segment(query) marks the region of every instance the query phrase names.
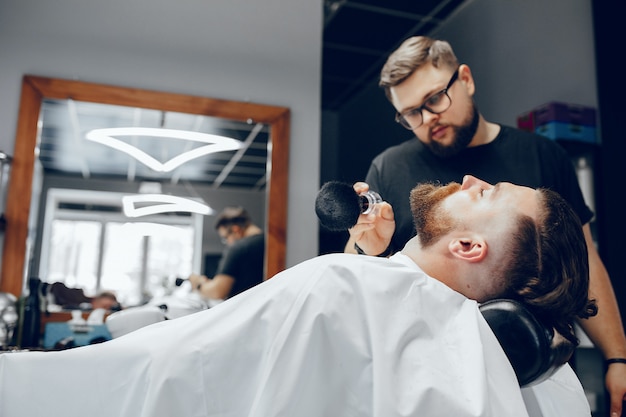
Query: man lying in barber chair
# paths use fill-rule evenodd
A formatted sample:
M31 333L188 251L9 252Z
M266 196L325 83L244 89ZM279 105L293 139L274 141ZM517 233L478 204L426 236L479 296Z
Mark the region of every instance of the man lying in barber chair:
M83 416L253 416L525 416L591 416L581 385L568 364L522 388L512 366L480 310L481 303L504 297L520 301L548 326L575 343L572 322L596 313L595 303L588 299L588 268L585 241L577 217L556 193L503 183L493 186L467 176L462 183L443 186L419 185L412 191L411 202L418 234L402 251L388 258L333 253L307 260L208 310L147 326L106 343L57 352L25 352L0 355L0 415L8 417L44 415Z
M114 292L108 291L103 291L99 293L94 297L86 296L82 288L70 288L61 282L55 282L51 284L42 284L43 288L43 295L51 294L53 303L60 308L67 310L93 310L101 308L110 311L117 311L122 309Z

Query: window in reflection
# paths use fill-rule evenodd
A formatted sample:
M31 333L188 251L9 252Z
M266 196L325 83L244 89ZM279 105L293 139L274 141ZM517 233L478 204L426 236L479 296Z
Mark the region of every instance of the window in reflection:
M186 277L192 272L194 233L192 226L170 225L143 223L125 223L109 221L102 222L73 220L54 220L52 227L48 282L63 282L67 287L83 289L86 295L93 296L101 290L114 291L123 306L141 305L154 296L164 296L175 284L176 277Z
M94 295L98 288L97 275L99 252L99 244L101 232L101 223L92 221L80 221L54 220L52 224L51 247L49 266L48 283L61 282L72 288L82 288L90 295Z
M101 285L102 289L114 290L123 306L139 305L149 301L152 297L165 295L174 285L176 277L187 277L192 271L193 244L194 232L191 226L177 226L143 223L108 223L106 226Z
M45 283L63 282L67 287L82 289L86 296L93 296L102 291L114 291L123 307L137 306L145 303L156 297L168 295L176 289L176 278L185 278L195 271L199 271L203 229L203 216L195 213L179 212L131 218L125 216L122 209L122 199L126 194L86 190L50 189L47 195L39 276Z

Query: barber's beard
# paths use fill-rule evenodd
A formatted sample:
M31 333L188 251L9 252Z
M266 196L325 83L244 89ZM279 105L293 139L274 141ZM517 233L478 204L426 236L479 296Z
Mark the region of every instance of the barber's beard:
M460 190L461 184L452 182L444 186L432 184L419 184L410 192L410 203L417 235L422 247L428 247L437 241L446 234L450 232L454 226L453 220L446 211L441 208L441 202L448 196Z
M459 126L450 126L453 131L453 139L451 143L446 145L432 140L425 145L436 155L443 158L455 156L463 150L467 148L475 135L478 127L479 115L476 105L472 102L471 113L466 122Z

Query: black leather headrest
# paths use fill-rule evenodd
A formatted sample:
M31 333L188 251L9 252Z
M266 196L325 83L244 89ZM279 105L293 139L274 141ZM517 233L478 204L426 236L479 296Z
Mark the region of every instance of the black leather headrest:
M560 334L555 329L546 327L521 303L510 299L496 299L480 304L479 309L494 333L508 358L517 376L520 387L536 384L548 378L568 361L575 349L575 345Z

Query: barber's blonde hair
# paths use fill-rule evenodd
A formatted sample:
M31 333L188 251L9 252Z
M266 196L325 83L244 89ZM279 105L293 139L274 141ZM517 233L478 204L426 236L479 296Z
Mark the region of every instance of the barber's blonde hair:
M430 63L436 68L448 68L455 70L459 65L457 58L450 44L446 41L442 40L438 40L424 36L414 36L406 40L393 52L389 56L381 71L380 77L379 86L384 88L385 93L388 99L390 99L390 88L398 85L404 81L419 68Z

